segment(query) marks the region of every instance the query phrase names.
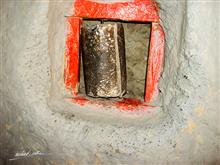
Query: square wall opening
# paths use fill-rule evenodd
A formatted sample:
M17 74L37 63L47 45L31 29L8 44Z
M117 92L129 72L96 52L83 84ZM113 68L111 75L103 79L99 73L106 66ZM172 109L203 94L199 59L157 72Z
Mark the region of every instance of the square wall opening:
M85 19L87 20L83 20L83 25L90 25L107 24L109 23L114 24L121 23L123 26L124 30L125 48L126 70L126 74L127 80L126 79L127 86L127 90L125 94L124 93L123 98L132 98L142 100L144 100L145 89L146 79L147 68L149 48L150 36L151 24L135 22L116 21L102 20L89 20ZM79 91L79 95L86 96L84 74L82 53L80 53L80 78ZM110 99L121 99L119 98L107 98Z

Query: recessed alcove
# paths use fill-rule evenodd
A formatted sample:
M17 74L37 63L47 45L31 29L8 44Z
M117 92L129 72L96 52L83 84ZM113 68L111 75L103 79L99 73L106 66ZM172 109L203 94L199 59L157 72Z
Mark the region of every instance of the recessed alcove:
M122 23L124 29L125 47L126 69L127 79L126 84L127 82L127 91L125 95L122 97L127 98L132 98L142 100L144 99L144 95L146 79L147 63L149 48L150 34L151 24L134 22L116 21L110 21L104 20L103 22L99 20L83 20L83 25L94 25L101 24L101 23L105 24L114 23L112 24ZM80 54L80 75L79 94L85 96L86 96L85 91L85 86L83 69L82 54Z
M158 85L162 70L164 54L164 49L165 35L162 27L159 23L159 17L155 2L141 2L137 1L124 3L111 3L107 4L88 1L76 1L74 4L75 9L73 15L66 18L68 26L68 30L66 38L66 47L64 75L64 82L67 90L71 92L73 103L82 105L99 104L101 99L101 105L120 108L124 106L128 109L138 110L140 107L151 108L152 103L158 99ZM96 41L91 39L91 37L85 38L87 34L84 37L84 31L89 32L92 36L100 33L94 34L96 30L83 27L83 24L92 24L100 28L105 25L96 25L99 24L111 23L117 24L111 32L118 35L121 28L121 24L123 24L125 32L125 41L122 41L122 36L115 38L113 48L108 48L116 54L110 56L114 58L108 60L116 61L113 67L103 60L110 57L105 55L104 56L106 47L98 49L98 54L94 53L93 46L90 45L98 45L97 42L102 43L101 39ZM100 68L106 68L107 64L112 70L117 70L106 76ZM125 79L124 77L125 71L127 74L127 90L124 85ZM81 49L83 52L83 58L87 58L87 60L83 60L83 66L81 60ZM106 83L111 84L107 89L103 86L103 81ZM126 52L126 55L117 55L124 52L124 48ZM125 42L125 47L121 45L115 43L121 43ZM84 44L90 49L89 51L84 48ZM115 80L111 82L109 80L113 76ZM101 66L98 61L103 61ZM83 36L81 39L81 32L83 32ZM85 92L84 85L86 88L86 95ZM86 62L86 67L83 68ZM83 45L83 50L82 48L81 42ZM85 83L82 82L86 79ZM127 64L124 63L125 60Z

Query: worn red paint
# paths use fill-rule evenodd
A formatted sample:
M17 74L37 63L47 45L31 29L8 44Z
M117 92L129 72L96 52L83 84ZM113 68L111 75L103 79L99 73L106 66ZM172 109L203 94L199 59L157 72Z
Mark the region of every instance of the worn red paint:
M100 19L120 20L131 21L152 22L158 22L159 20L158 10L157 5L154 1L148 0L136 0L133 2L124 2L112 3L106 4L93 2L86 0L76 0L74 4L74 16L85 18Z
M72 99L72 102L76 103L80 105L84 105L89 102L89 100L83 97L76 97Z
M64 76L66 88L70 90L74 96L76 96L78 92L79 78L79 48L80 40L79 42L80 32L80 18L74 17L67 17L68 29L67 28L66 44L65 61L65 65Z
M147 105L143 102L141 100L128 98L123 98L123 100L121 101L116 102L115 105L118 108L122 110L126 110L131 111L139 109L140 111L140 109L149 110L147 109L152 108L152 106L149 106Z
M67 18L68 27L68 31L66 41L66 51L65 58L66 56L65 76L65 84L67 89L71 90L74 97L72 100L74 103L82 105L88 104L92 104L104 106L112 106L122 110L133 110L140 109L137 107L145 107L144 109L152 108L146 105L146 103L150 103L156 99L158 94L158 86L160 75L162 71L163 60L164 54L164 41L165 36L162 28L159 23L159 17L157 4L152 0L136 0L133 2L128 2L112 3L108 4L98 3L87 0L76 0L74 3L74 11L73 16ZM125 20L124 21L152 22L152 26L151 33L149 54L146 81L145 94L144 99L145 103L140 101L141 100L125 99L117 102L107 101L96 101L81 97L77 97L79 81L79 56L80 34L80 25L81 19L85 18L96 19Z
M163 61L164 55L164 42L165 44L164 32L161 26L157 23L152 23L151 33L150 44L150 49L149 53L148 62L147 77L145 91L145 102L151 102L155 100L158 95L158 85L160 77L162 70Z
M91 105L95 105L97 107L114 107L120 110L127 111L135 111L133 110L145 111L151 108L155 108L154 106L150 106L146 104L147 103L140 101L142 100L128 98L124 98L120 101L111 101L104 99L94 100L88 99L90 98L80 97L78 96L71 99L73 103L78 104L82 106L90 104Z

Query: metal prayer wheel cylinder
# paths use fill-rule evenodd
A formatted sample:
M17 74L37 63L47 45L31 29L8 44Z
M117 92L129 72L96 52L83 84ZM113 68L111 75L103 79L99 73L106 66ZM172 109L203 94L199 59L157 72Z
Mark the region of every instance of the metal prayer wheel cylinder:
M92 97L102 97L106 98L115 97L122 97L126 92L126 68L125 51L124 30L122 24L110 23L105 24L91 25L83 25L81 32L81 42L82 40L81 46L83 62L84 75L86 94Z

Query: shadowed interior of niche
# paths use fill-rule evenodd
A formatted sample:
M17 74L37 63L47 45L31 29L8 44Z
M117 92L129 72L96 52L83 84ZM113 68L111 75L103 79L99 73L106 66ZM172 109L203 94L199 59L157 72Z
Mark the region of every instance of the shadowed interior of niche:
M143 100L144 96L146 76L147 64L149 48L150 30L151 26L150 24L135 22L114 21L110 21L104 20L106 21L102 22L98 20L85 20L84 19L83 24L88 25L95 25L103 23L122 23L124 28L125 44L126 67L127 77L127 93L122 97L127 98L133 98ZM79 93L82 95L86 95L85 90L84 76L83 69L82 55L80 55L80 80Z

